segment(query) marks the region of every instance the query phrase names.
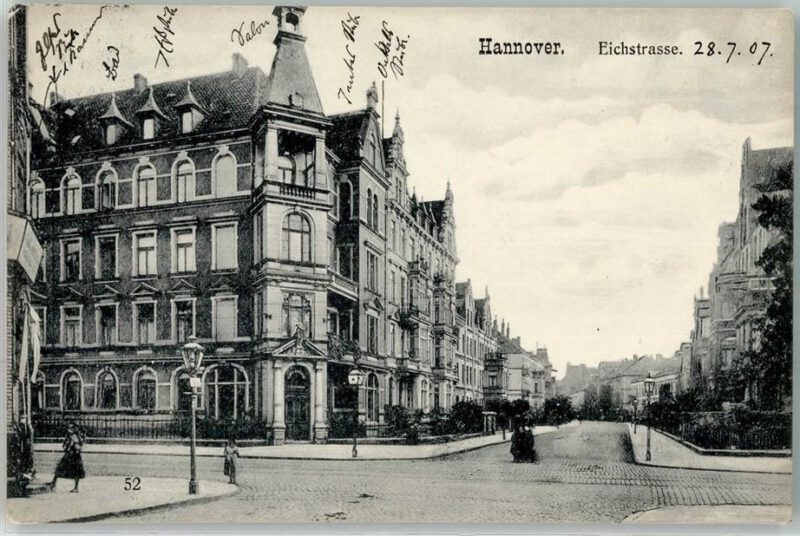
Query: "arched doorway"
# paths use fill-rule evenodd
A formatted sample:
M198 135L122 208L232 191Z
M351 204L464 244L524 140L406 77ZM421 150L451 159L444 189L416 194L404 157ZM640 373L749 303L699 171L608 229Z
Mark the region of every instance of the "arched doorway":
M310 381L305 371L300 367L296 366L287 371L285 381L285 411L286 439L291 440L310 440Z

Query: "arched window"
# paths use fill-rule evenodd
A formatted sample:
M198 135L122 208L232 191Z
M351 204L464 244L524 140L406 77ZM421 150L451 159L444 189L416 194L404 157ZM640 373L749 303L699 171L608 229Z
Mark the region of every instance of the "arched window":
M98 181L99 192L98 201L98 210L109 210L114 208L116 204L116 180L113 171L106 171L100 174Z
M137 180L137 187L136 191L137 195L137 203L139 207L144 207L152 205L156 199L156 174L154 168L150 167L146 167L139 170Z
M428 384L426 380L422 380L421 385L421 405L422 405L421 409L427 411L429 407L428 392Z
M101 374L98 379L96 389L97 387L96 404L99 408L106 409L115 409L117 406L117 384L116 379L112 373L108 371Z
M45 184L40 180L35 180L31 185L30 189L31 193L30 206L30 212L32 217L37 218L44 216L46 211L45 208Z
M152 370L145 369L141 371L137 377L136 388L136 407L143 409L156 409L156 392L157 386L156 377Z
M176 201L180 203L181 202L191 201L193 199L195 190L194 169L191 163L186 160L178 165L176 172Z
M64 186L64 213L68 215L76 214L80 212L81 204L80 190L81 186L81 179L76 175L71 175L65 179Z
M235 419L243 415L248 408L247 398L248 392L248 381L243 369L232 366L221 366L215 365L210 367L205 376L205 406L209 416L215 419Z
M339 216L341 221L349 221L352 216L352 187L348 181L342 181L339 185Z
M233 195L237 192L237 179L236 164L233 156L228 153L217 158L215 165L215 170L216 192L217 197L221 197Z
M379 208L378 197L376 193L373 196L372 210L373 210L372 220L372 224L375 228L377 230L379 226Z
M365 387L366 397L366 402L367 420L374 422L377 422L379 417L379 386L377 376L374 374L369 374Z
M367 189L367 221L368 225L372 226L373 222L372 218L373 216L372 193L371 189Z
M294 162L289 156L280 156L277 161L278 167L278 179L285 184L294 184L296 179Z
M82 409L82 394L83 388L80 376L74 372L70 372L63 378L62 390L63 410L78 410Z
M284 300L283 305L283 319L286 336L293 336L298 325L301 326L306 337L311 337L312 333L311 326L311 306L310 302L305 296L297 294L288 294Z
M283 259L292 262L311 262L311 230L309 221L302 214L288 214L284 220L283 229L283 240L282 247Z

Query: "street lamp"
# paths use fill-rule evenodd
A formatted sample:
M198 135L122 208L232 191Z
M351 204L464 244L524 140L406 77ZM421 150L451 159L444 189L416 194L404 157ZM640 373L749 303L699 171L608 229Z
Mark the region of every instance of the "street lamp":
M188 342L181 349L182 356L185 368L190 377L190 384L192 391L191 418L190 468L189 494L197 494L198 490L198 485L196 477L196 414L198 395L201 386L201 382L197 375L200 370L201 364L204 354L204 347L197 343L197 338L193 335L188 338Z
M355 458L358 456L357 445L358 413L360 405L360 391L359 387L363 381L364 373L357 368L353 368L348 375L348 381L355 391L355 407L353 421L353 438L352 457Z
M648 373L647 377L644 381L645 391L647 399L647 442L646 461L651 461L651 425L650 421L651 417L650 412L650 399L654 391L655 385L655 380L652 378L650 373Z
M634 397L633 396L632 403L634 410L634 434L636 434L637 428L638 416L637 412L638 406L638 399Z

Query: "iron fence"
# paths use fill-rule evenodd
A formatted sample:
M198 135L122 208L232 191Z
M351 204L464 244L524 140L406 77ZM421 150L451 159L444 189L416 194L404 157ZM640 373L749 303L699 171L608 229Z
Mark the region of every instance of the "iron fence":
M87 438L104 439L162 440L181 440L190 438L191 428L191 418L185 415L163 416L90 415L70 415L50 414L34 417L33 422L35 438L63 438L69 423L76 424ZM197 438L202 439L266 439L266 424L255 419L229 420L197 419Z

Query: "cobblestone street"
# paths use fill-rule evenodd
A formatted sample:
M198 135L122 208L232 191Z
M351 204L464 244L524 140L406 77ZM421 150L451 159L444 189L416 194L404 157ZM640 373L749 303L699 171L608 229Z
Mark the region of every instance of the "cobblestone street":
M791 475L781 475L688 470L633 465L627 431L624 424L585 423L537 437L540 464L512 464L507 443L437 460L423 461L332 461L241 459L239 480L243 493L205 505L182 507L135 517L137 522L328 522L339 521L362 522L483 522L620 521L634 512L665 506L738 504L751 505L791 504ZM86 472L97 475L181 477L188 474L188 457L101 455L85 455ZM199 478L222 480L222 459L199 458ZM38 456L39 470L50 472L57 461L56 454Z

